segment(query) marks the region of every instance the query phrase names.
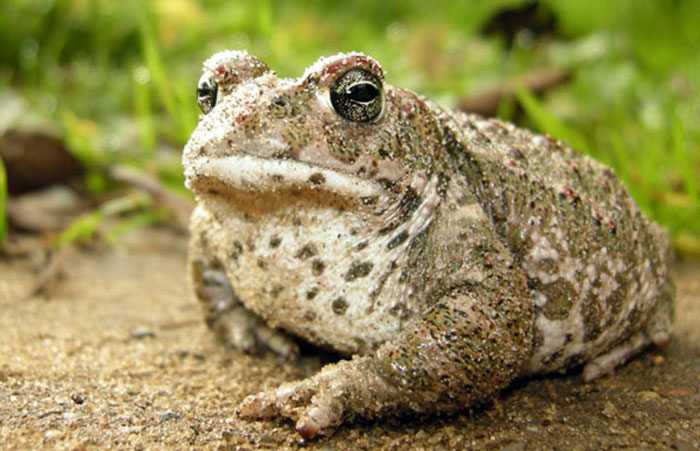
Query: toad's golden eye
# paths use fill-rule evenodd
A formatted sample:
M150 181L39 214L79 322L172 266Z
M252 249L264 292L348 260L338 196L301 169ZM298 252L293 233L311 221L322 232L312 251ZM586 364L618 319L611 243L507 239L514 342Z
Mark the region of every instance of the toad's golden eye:
M330 91L330 99L334 109L339 115L348 120L355 122L365 122L370 121L378 117L382 110L384 101L381 83L375 75L368 71L361 69L352 69L341 76L333 85Z
M204 114L208 113L216 104L218 92L218 84L213 74L209 73L204 73L199 79L197 87L197 102L200 109Z

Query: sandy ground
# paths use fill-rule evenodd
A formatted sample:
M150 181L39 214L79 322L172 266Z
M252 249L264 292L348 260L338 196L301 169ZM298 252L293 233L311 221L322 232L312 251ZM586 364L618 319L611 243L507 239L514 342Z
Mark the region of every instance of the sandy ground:
M583 385L579 373L519 381L488 405L450 417L406 418L345 426L331 436L305 443L297 437L290 422L244 422L234 417L235 406L245 395L314 373L322 365L318 357L307 356L297 365L281 363L270 357L254 358L224 348L214 341L202 323L198 305L188 296L184 268L186 238L163 231L142 231L132 235L116 249L73 253L66 267L66 277L52 289L50 297L26 297L37 276L30 260L0 260L0 447L8 449L51 448L67 449L260 448L361 449L456 448L519 450L536 449L700 448L700 262L683 262L677 265L678 281L677 319L671 343L663 350L651 349L601 381Z

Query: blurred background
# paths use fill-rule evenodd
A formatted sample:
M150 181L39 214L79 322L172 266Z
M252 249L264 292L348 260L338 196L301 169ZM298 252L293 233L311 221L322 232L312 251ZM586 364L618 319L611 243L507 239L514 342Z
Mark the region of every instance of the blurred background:
M127 230L156 224L184 230L191 200L183 185L180 151L198 120L195 90L203 59L221 49L245 49L267 62L281 76L297 77L319 57L353 49L375 56L386 70L388 82L427 95L445 106L497 116L563 140L614 168L645 212L670 229L677 252L700 257L700 3L696 0L441 1L409 0L308 1L304 2L208 0L5 0L0 3L0 237L5 254L22 253L22 237L32 236L45 246L55 248L70 243L115 244Z

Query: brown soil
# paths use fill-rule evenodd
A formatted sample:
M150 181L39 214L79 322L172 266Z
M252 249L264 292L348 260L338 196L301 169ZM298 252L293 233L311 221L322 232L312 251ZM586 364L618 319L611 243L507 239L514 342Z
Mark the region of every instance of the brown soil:
M297 366L276 361L273 357L254 358L224 348L214 341L201 320L199 308L187 292L184 268L186 238L161 231L142 231L131 234L118 248L107 251L73 252L65 264L66 277L50 289L48 296L26 298L36 279L36 270L28 259L0 260L0 446L7 449L76 448L265 448L296 447L344 449L474 448L520 450L527 449L700 448L700 262L683 262L677 265L678 283L677 317L673 338L665 350L651 349L607 377L590 384L582 384L579 373L519 381L487 406L455 416L393 419L342 427L334 435L303 444L288 421L248 422L237 420L233 410L245 395L314 373L322 365L317 357L307 357Z

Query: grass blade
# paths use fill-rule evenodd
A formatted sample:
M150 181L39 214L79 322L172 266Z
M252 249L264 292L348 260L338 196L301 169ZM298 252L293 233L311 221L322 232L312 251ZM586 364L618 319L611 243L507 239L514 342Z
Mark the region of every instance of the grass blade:
M590 155L591 149L585 137L576 130L567 126L546 109L533 94L521 86L516 86L516 97L529 117L541 131L565 142L572 147L577 150Z

